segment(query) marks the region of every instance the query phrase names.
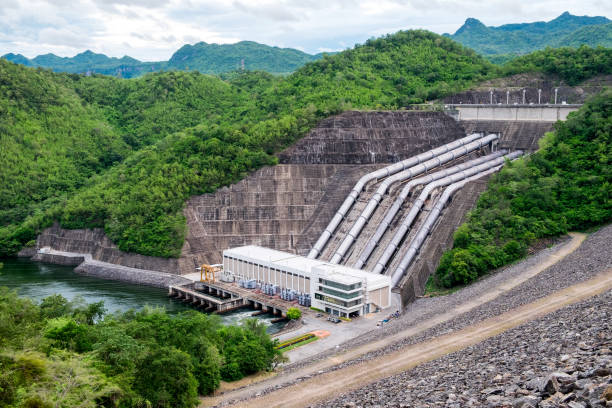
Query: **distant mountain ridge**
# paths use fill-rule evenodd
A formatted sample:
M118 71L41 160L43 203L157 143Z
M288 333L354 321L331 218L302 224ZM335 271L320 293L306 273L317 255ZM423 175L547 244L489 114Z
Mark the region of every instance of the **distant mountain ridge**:
M270 46L250 41L243 41L233 44L208 44L204 42L200 42L193 45L185 45L175 52L168 61L150 62L143 62L128 56L120 58L110 57L87 50L72 57L60 57L51 53L42 55L29 59L23 55L10 53L1 57L6 60L27 66L49 68L57 72L82 73L95 73L129 78L139 76L149 72L165 70L194 70L210 74L218 74L244 68L250 70L260 70L275 74L286 74L294 71L309 62L322 58L322 54L311 55L296 49Z
M444 35L464 45L493 60L524 54L548 47L556 47L569 46L576 47L582 45L612 47L612 20L602 16L591 17L587 16L575 16L566 11L558 17L548 22L543 22L508 24L496 27L487 26L475 18L468 18L463 25L452 35L446 34Z
M209 44L205 42L200 42L193 45L185 45L175 52L168 62L169 67L175 69L196 69L203 72L201 67L206 67L206 73L212 73L217 74L241 68L243 59L245 67L250 70L261 70L278 74L290 73L307 63L321 58L323 54L311 55L296 49L274 47L250 41L242 41L234 44Z

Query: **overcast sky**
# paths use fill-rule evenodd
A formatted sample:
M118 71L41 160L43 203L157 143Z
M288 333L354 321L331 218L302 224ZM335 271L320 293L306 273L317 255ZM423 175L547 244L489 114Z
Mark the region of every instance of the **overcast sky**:
M21 53L29 57L51 52L61 56L72 56L87 49L117 57L128 55L145 61L166 60L182 45L202 41L210 43L231 43L243 40L251 40L270 45L297 48L310 53L345 49L368 39L403 29L424 28L438 33L455 32L467 17L476 17L488 26L517 22L547 21L567 10L576 15L594 15L612 16L612 0L337 0L106 0L0 0L0 55L10 52Z

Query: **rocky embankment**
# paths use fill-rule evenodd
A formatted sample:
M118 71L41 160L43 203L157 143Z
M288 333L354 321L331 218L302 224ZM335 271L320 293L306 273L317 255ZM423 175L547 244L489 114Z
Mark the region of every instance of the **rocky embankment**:
M469 407L474 406L527 408L562 407L579 408L612 406L612 332L609 325L612 320L612 291L597 297L575 304L506 332L479 344L441 358L400 374L371 384L352 393L342 396L319 406L324 407Z
M325 407L416 407L443 406L454 407L473 406L526 408L533 407L587 407L612 406L612 355L609 351L612 347L612 292L604 295L573 305L504 333L479 344L425 364L403 373L371 384L355 392L339 397L320 406ZM533 278L491 301L460 316L452 321L411 338L407 338L387 349L363 356L359 360L367 359L442 334L448 333L538 299L576 283L584 281L612 268L612 253L609 246L612 241L612 226L609 225L590 235L577 250ZM456 307L471 297L476 296L496 281L510 279L522 269L537 261L548 249L534 256L449 296L420 300L414 303L403 318L388 327L389 334L423 317ZM356 341L370 341L371 333Z

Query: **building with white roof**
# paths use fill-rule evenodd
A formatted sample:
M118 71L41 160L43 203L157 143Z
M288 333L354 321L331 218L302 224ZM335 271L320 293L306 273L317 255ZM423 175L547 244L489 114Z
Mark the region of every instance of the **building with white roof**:
M383 309L391 307L391 282L389 277L301 256L258 246L251 245L224 250L223 255L224 271L233 274L236 279L255 280L262 284L277 285L281 288L294 290L300 293L309 294L312 299L312 306L338 316L351 317L365 314L378 308Z

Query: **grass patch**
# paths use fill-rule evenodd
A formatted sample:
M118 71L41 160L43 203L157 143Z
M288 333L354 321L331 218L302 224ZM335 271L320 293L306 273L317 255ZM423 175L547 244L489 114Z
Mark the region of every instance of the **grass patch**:
M427 280L425 288L424 297L430 297L445 296L453 293L463 288L468 285L463 285L457 286L450 288L446 288L436 284L435 279L433 273Z
M302 335L292 338L281 343L277 346L275 348L284 352L309 343L317 340L319 338L311 332L306 334Z
M314 336L310 338L302 341L298 343L293 344L281 350L284 352L286 352L298 347L302 346L315 341L319 339L319 337L315 336Z

